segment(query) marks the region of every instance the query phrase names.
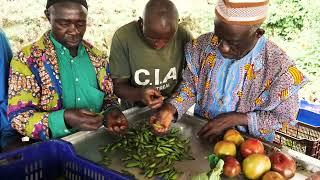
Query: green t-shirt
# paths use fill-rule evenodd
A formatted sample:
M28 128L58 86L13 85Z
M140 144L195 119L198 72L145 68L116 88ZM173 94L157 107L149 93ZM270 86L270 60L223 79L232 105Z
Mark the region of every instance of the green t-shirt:
M138 26L137 20L123 26L116 31L113 37L112 42L110 56L110 67L112 78L119 78L130 79L131 85L138 87L155 87L160 90L164 96L169 96L172 94L181 78L181 73L185 63L184 48L185 44L192 39L191 34L182 27L180 25L177 32L175 35L164 48L158 50L151 47L145 42L143 35Z

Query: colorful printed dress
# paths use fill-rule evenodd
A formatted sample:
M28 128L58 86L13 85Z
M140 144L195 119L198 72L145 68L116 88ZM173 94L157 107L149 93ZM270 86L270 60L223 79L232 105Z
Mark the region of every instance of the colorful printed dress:
M260 38L253 49L246 56L239 60L233 60L224 58L220 53L217 47L218 43L218 38L212 33L208 33L188 43L185 47L187 66L183 74L183 81L176 95L169 102L177 108L179 118L195 103L195 114L209 120L214 120L214 117L222 113L231 112L236 112L247 113L248 117L248 125L247 130L253 135L271 141L274 137L274 132L285 124L294 123L299 106L298 99L298 90L305 84L307 80L288 57L284 51L264 37Z
M48 119L51 112L55 112L63 109L63 101L61 79L59 72L59 67L55 49L53 44L50 40L50 31L42 36L38 41L22 49L17 56L12 59L11 64L9 78L8 107L8 117L11 122L12 127L23 135L31 137L31 138L44 140L50 138L50 129ZM105 93L104 101L102 108L103 110L117 105L117 99L113 92L113 86L107 58L102 53L87 42L83 41L84 47L94 68L96 75L99 89Z

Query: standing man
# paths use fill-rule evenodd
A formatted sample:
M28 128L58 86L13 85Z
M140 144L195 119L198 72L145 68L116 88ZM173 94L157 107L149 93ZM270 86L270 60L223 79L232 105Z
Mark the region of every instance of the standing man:
M307 81L305 77L296 67L294 63L283 50L263 36L265 31L260 27L267 15L268 0L261 1L243 0L236 1L230 0L218 0L216 8L215 32L205 34L186 45L186 53L187 67L183 75L183 81L178 91L178 95L171 99L169 103L163 105L158 113L151 117L151 123L161 123L164 127L155 129L159 133L167 131L175 114L179 118L195 103L195 114L210 121L199 131L198 136L211 141L227 129L238 125L243 130L247 130L252 135L272 141L277 130L284 126L294 122L299 108L298 91Z
M119 28L113 36L110 55L110 66L112 77L115 87L115 93L121 99L122 105L126 108L132 107L132 105L141 103L155 109L161 106L165 96L170 97L181 80L181 73L185 63L184 52L184 47L187 42L192 39L191 34L182 27L178 25L179 17L177 9L171 1L167 0L151 0L145 5L144 16L137 21L132 22Z
M86 30L87 22L88 6L86 0L48 0L45 12L47 18L51 25L51 29L47 32L37 41L22 49L15 58L11 62L9 82L9 99L8 116L13 128L25 136L43 140L51 138L59 138L70 134L79 130L96 130L104 124L111 132L120 132L127 127L127 120L117 106L117 99L113 93L113 86L109 71L107 58L97 49L83 39ZM103 110L103 115L99 114Z

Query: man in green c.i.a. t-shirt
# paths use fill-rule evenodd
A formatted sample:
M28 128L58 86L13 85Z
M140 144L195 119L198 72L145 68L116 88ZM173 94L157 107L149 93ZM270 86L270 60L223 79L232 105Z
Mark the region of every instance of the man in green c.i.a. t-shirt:
M167 0L157 1L159 0L150 0L145 7L143 18L120 27L113 36L110 55L110 69L115 88L115 93L121 100L122 107L126 109L142 103L154 109L160 107L163 101L165 96L170 97L173 93L181 79L181 73L184 67L185 62L184 51L184 45L193 38L191 34L178 24L179 18L177 9L171 1Z

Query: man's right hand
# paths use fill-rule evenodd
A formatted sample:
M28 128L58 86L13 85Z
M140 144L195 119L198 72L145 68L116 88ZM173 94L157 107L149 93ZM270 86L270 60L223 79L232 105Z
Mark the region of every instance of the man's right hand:
M149 121L151 125L153 128L154 133L158 134L162 134L166 133L169 129L171 123L174 118L174 115L176 111L175 107L170 104L164 104L160 109L158 112L151 116Z
M104 117L98 114L85 109L66 109L64 113L64 116L65 124L71 128L73 128L79 130L91 131L96 130L102 126L103 121Z
M157 109L162 106L164 98L161 94L162 93L158 90L154 88L145 88L147 89L143 89L142 96L142 102L152 109Z

